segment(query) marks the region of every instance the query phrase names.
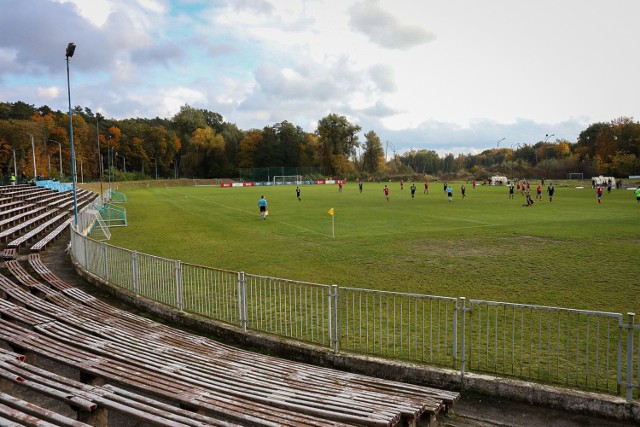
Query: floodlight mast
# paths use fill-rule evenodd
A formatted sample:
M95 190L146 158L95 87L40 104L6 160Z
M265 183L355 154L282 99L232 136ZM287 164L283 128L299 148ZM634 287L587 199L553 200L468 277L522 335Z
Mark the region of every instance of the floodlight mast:
M73 133L73 125L71 104L70 85L69 63L70 59L74 54L76 47L75 43L69 43L66 49L66 66L67 76L68 96L69 118L70 147L71 153L71 168L72 178L73 200L74 221L74 225L77 229L78 223L78 217L77 198L76 183L77 179L76 175L74 142Z

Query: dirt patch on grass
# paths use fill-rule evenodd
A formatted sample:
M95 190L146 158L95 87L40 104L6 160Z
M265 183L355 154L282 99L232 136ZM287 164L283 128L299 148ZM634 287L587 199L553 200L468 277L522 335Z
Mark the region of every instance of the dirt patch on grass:
M459 257L491 257L503 255L510 255L519 256L526 253L537 252L552 247L557 250L559 245L563 242L549 238L537 236L521 235L514 235L509 237L485 239L478 237L464 239L448 240L424 240L411 242L410 247L414 250L422 253L433 254L439 254L440 256Z

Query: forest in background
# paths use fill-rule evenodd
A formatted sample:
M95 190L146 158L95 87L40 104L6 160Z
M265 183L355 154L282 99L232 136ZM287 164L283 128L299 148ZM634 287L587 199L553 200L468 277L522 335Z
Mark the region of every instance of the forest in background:
M102 169L104 174L111 173L121 181L155 178L201 178L238 179L240 169L283 167L317 170L317 175L306 178L387 179L461 178L482 180L495 174L513 177L564 179L571 173L583 173L584 177L603 175L622 178L640 174L640 123L628 117L621 117L606 123L593 123L580 133L576 141L546 138L535 143L518 143L509 147L488 149L478 154L441 155L432 150L422 149L387 155L382 142L374 130L368 130L360 141L361 127L350 122L346 117L332 113L320 119L314 132L306 132L301 127L286 121L257 129L242 130L217 113L184 105L171 119L155 118L110 119L81 106L73 108L73 135L78 181L98 180ZM54 111L47 106L36 107L20 101L14 103L0 102L0 166L4 178L13 173L15 164L19 176L33 178L35 160L37 176L70 181L71 169L69 112ZM422 141L415 141L414 146L420 146Z

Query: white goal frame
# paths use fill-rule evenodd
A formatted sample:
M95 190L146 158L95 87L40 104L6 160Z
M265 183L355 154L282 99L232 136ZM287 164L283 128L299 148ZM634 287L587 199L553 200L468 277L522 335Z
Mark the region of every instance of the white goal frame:
M274 176L273 179L273 185L283 185L287 183L288 182L292 182L296 184L300 184L302 181L302 176L300 175L283 175L281 176Z
M567 175L567 179L571 180L573 179L577 179L581 181L584 180L583 173L568 173Z

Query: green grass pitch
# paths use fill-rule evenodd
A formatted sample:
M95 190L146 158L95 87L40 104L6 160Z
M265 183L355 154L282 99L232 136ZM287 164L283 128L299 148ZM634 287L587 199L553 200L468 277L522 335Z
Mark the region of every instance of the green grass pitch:
M507 188L467 184L466 199L461 198L460 183L453 183L454 201L449 202L440 182L431 182L428 196L422 183L417 183L415 199L411 199L409 182L402 191L398 182L387 183L390 189L390 202L386 201L383 192L384 183L365 183L361 194L356 183L347 183L339 193L337 185L301 185L301 202L296 197L295 186L226 188L212 187L154 187L139 189L120 189L127 197L127 227L112 229L112 244L185 262L262 275L310 282L393 291L618 312L638 311L640 300L640 210L632 191L616 190L604 194L602 204L597 204L595 191L588 186L579 190L574 185L558 186L551 204L546 193L530 207L523 207L524 197L517 193L510 201ZM261 193L268 200L270 214L266 221L260 221L257 203ZM327 212L334 207L333 219ZM332 219L336 234L332 238Z

